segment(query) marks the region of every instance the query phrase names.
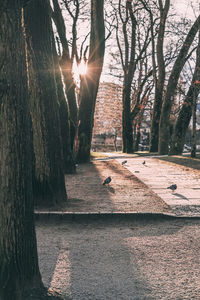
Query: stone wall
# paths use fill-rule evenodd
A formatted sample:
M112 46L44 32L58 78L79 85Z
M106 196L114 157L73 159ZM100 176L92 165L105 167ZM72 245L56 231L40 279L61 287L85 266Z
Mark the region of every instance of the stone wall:
M98 151L111 151L116 150L120 151L122 143L122 87L116 84L103 82L104 83L100 83L97 97L95 110L94 121L93 134L92 145L92 149Z

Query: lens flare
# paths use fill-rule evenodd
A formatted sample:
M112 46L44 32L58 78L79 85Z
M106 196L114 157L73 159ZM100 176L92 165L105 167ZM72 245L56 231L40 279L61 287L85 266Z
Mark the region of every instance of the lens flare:
M82 60L78 66L78 71L80 75L85 75L87 72L87 66L85 62L83 61Z

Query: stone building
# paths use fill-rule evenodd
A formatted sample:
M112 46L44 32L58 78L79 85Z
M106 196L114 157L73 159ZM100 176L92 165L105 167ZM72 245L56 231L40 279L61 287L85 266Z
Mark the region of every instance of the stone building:
M92 143L92 149L98 151L111 151L115 150L120 151L122 144L122 86L112 83L108 83L104 82L100 83L96 102L94 120L93 134Z

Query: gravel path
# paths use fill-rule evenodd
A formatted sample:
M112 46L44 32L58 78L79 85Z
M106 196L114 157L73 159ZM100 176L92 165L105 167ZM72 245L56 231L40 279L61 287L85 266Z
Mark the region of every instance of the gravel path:
M124 217L120 218L116 216L111 217L107 216L94 219L86 217L81 219L77 217L74 221L52 222L46 223L37 221L36 225L40 268L45 285L62 293L67 299L80 300L126 300L161 299L165 300L184 299L200 299L200 271L199 267L200 263L200 220L190 219L135 217Z

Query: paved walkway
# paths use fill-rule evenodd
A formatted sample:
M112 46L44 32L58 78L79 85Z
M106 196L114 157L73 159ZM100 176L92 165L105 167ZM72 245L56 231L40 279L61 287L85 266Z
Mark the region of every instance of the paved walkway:
M121 163L122 161L127 160L127 163L123 166L126 168L136 176L147 185L161 198L170 206L175 214L181 216L200 216L200 172L193 173L190 168L183 168L171 163L166 163L160 160L155 157L134 157L129 155L119 154L110 153L106 153L109 157L114 159ZM169 189L166 188L172 184L177 184L177 189L174 193ZM143 163L145 159L145 165Z

